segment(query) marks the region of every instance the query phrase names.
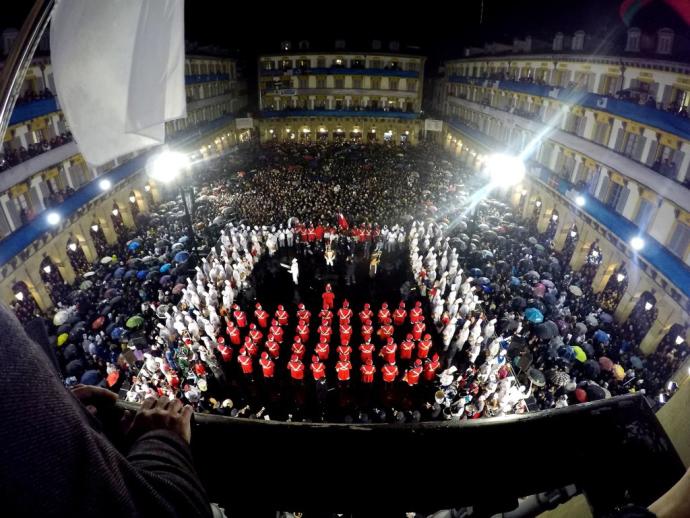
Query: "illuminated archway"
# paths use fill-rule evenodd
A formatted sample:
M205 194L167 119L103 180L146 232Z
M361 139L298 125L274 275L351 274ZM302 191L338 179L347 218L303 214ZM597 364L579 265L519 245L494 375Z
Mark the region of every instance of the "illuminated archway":
M64 299L69 289L64 280L59 270L52 260L49 256L45 256L41 262L39 268L40 276L53 303L56 303Z
M66 252L71 265L74 270L77 274L82 274L89 270L89 265L85 254L79 242L74 236L70 236L66 245Z
M577 225L573 224L569 230L566 238L562 252L563 256L563 264L565 265L569 264L571 260L578 243L579 239L579 230Z
M634 307L628 318L627 323L630 327L634 340L638 343L642 340L649 330L658 316L657 301L653 293L649 291L645 291L641 295Z
M34 318L39 315L38 306L28 287L24 281L18 281L11 287L15 298L12 302L12 306L19 321L23 323L27 323Z
M599 295L600 303L602 307L609 312L614 312L628 287L628 274L625 265L621 264L614 271L609 278L605 287Z

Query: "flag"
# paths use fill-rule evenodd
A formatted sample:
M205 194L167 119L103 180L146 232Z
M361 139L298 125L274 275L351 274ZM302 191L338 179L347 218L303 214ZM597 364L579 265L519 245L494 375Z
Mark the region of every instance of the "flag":
M165 121L186 117L186 103L184 69L184 0L58 0L52 16L50 35L51 59L58 100L81 153L91 165L102 165L120 156L165 142Z
M619 8L619 13L623 21L627 26L631 25L632 20L637 13L641 9L645 6L651 3L654 0L624 0L621 4Z
M339 227L343 230L347 230L349 227L348 221L342 213L338 213L338 223Z

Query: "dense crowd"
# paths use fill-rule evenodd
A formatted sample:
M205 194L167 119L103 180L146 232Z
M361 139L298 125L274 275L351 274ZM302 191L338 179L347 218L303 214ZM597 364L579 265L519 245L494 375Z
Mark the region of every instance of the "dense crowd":
M5 144L0 160L0 171L6 170L41 154L56 148L72 141L72 134L68 131L52 138L38 141L34 143L29 143L27 147L21 146L16 150L7 144Z
M192 250L179 199L162 203L152 215L139 215L137 225L84 274L70 293L57 293L58 310L54 317L58 359L68 381L106 385L133 402L156 394L180 397L199 411L277 419L341 420L357 422L473 418L552 408L634 391L667 396L666 379L687 355L687 346L664 342L655 354L644 358L637 347L648 326L634 310L636 322L616 323L590 288L597 267L569 270L570 244L559 252L552 248L549 231L539 234L534 219L523 221L511 213L499 190L478 204L469 205L469 195L485 182L429 143L414 147L349 144L288 144L243 148L235 154L198 165L198 190L194 210L197 250Z

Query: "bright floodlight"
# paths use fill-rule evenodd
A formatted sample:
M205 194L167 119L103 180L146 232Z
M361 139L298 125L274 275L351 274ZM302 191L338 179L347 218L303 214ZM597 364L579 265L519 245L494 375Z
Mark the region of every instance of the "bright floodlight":
M184 168L189 166L189 159L186 154L168 150L162 152L151 161L149 168L149 175L155 180L165 183L169 183L176 179Z
M515 185L522 181L525 175L525 166L522 160L517 157L504 154L493 154L488 157L486 161L486 169L493 183L498 186L510 186Z
M582 195L578 195L575 199L576 204L579 206L584 206L586 201L584 197Z
M107 179L104 179L99 182L99 186L101 190L106 191L110 189L112 185L111 181Z
M24 296L23 292L19 291L20 292L15 293L15 298L20 301L22 301L24 300Z
M61 217L58 213L54 212L49 212L46 217L47 221L50 225L56 225L60 222L61 218Z
M645 243L643 239L638 236L636 236L631 239L630 244L633 249L637 251L641 250L644 247Z
M77 244L73 242L68 245L69 250L73 251L73 252L77 250Z
M621 273L618 273L616 277L616 278L619 283L624 281L625 279L625 275Z
M682 344L684 340L684 338L682 336L678 335L675 340L675 344L678 345Z

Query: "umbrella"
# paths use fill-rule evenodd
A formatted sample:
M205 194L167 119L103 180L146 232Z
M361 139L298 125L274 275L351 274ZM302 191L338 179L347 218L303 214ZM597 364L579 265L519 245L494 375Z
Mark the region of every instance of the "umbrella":
M105 322L105 318L104 316L100 316L93 321L91 326L93 330L97 330L101 328L104 324Z
M177 284L173 287L172 292L173 294L177 294L181 293L182 289L186 288L185 287L185 285L180 283L181 284Z
M610 336L607 333L600 329L599 329L593 334L593 338L599 342L603 344L608 344L610 340Z
M80 379L80 383L87 385L98 385L102 380L100 372L96 370L86 370Z
M580 287L575 285L570 285L568 289L570 293L572 293L574 296L579 297L583 295L583 293Z
M594 327L598 325L598 321L594 315L593 314L589 314L585 319L585 322L589 325Z
M599 358L599 365L602 370L609 372L613 370L614 365L613 361L609 358L605 356L603 356Z
M527 241L531 244L534 245L536 245L538 241L537 240L536 238L532 236L533 237L529 237Z
M545 250L544 246L538 243L534 245L535 250L540 253L543 253Z
M184 246L182 243L174 243L171 249L172 251L177 252L183 250Z
M543 283L539 283L534 286L533 291L533 295L540 298L544 296L545 291L545 287Z
M547 376L549 382L558 387L565 386L570 380L570 376L566 372L559 370L553 370L549 372L548 371Z
M111 263L113 259L112 258L111 256L105 256L107 257L103 257L100 261L101 264L107 264Z
M173 266L169 263L165 263L159 268L160 273L166 273L170 271L172 267Z
M620 381L624 379L625 377L625 371L623 367L619 364L615 364L613 367L612 372L615 378Z
M630 363L633 368L636 369L641 369L643 368L643 364L642 360L638 357L633 355L630 359Z
M172 283L172 277L169 275L165 275L160 278L159 283L164 286Z
M613 320L613 316L608 313L607 313L604 312L600 314L599 317L601 321L607 323L611 323Z
M578 333L578 334L582 335L586 334L587 330L587 326L583 323L582 322L578 322L575 324L575 328Z
M575 391L575 397L578 402L582 403L587 401L587 392L583 389L578 387Z
M591 357L594 356L594 347L588 342L583 342L580 346L587 356Z
M486 277L479 277L477 280L477 282L481 285L483 285L490 284L490 280Z
M533 280L538 281L540 277L539 273L533 270L531 270L524 274L524 277L529 278Z
M124 267L118 267L113 274L113 277L117 279L119 279L123 277L126 271Z
M81 359L76 359L69 362L66 366L65 371L68 377L71 376L77 377L79 380L84 371L84 365Z
M522 283L521 282L517 277L511 276L510 282L512 286L518 286Z
M61 333L57 338L57 345L60 346L64 345L67 341L69 338L69 334L67 333Z
M83 281L80 285L80 289L83 290L87 290L91 288L93 284L91 281L85 280L87 281Z
M147 256L143 258L142 261L145 264L149 264L154 262L157 261L157 258L153 256Z
M156 309L156 313L159 318L164 319L168 316L167 314L168 306L165 304L161 304Z
M144 321L143 317L139 316L140 315L136 315L131 317L126 321L126 327L130 329L134 329L143 325Z
M470 270L470 274L474 277L481 277L483 273L479 268L473 268Z
M579 346L572 346L571 348L575 359L580 362L583 363L587 360L587 356L584 350Z
M545 277L549 274L543 273L541 276L541 284L542 284L548 289L556 288L553 282L547 278Z
M115 340L119 340L125 331L125 329L121 327L115 327L111 332L110 334L111 338Z
M133 251L134 251L141 247L141 243L135 240L132 240L127 246L128 250Z
M60 310L54 315L53 320L53 324L57 326L60 326L66 322L69 316L68 312L64 310Z
M212 222L213 224L218 225L222 224L224 222L224 218L221 216L217 216L219 217L214 218Z
M119 380L120 372L117 370L113 370L113 371L109 373L106 379L109 387L113 387L118 381Z
M582 384L587 395L587 399L590 401L594 401L604 399L606 398L606 392L604 388L593 382L587 382L586 384Z
M547 321L535 327L535 332L539 338L544 339L548 339L556 337L559 333L558 327L553 321Z
M601 371L600 365L597 361L592 359L588 359L583 366L583 370L588 378L592 379L598 377Z
M546 382L545 376L541 371L533 367L530 367L527 372L527 376L530 381L536 386L541 387L545 386Z
M91 271L84 273L83 277L88 278L96 274L94 273L96 272Z
M179 251L174 257L174 261L181 263L186 261L188 260L190 256L189 252L185 251Z
M539 323L543 322L544 318L542 312L535 308L526 308L524 315L527 320L533 323Z
M141 270L137 272L136 277L138 280L142 280L146 279L147 273L149 273L145 270Z
M526 301L524 298L520 297L514 297L511 301L511 307L516 310L521 310L526 307Z

